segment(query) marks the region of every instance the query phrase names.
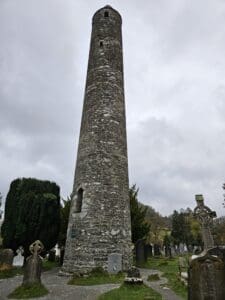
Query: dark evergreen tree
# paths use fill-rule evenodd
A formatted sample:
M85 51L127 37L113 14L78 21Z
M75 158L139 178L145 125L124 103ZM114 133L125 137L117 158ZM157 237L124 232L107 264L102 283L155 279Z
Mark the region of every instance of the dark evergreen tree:
M25 257L29 255L29 245L37 239L41 240L46 250L48 250L55 246L59 234L60 218L60 188L53 182L39 180L32 178L23 178L21 179L17 179L12 182L6 198L5 209L5 218L1 230L3 241L3 247L12 249L15 251L22 245L24 249L24 255Z
M66 199L68 200L64 200L63 198L63 205L61 205L60 212L60 231L58 239L58 243L60 247L65 246L66 241L67 231L69 216L71 203L71 199L69 198Z
M132 242L134 243L139 239L144 238L148 234L150 229L150 225L145 221L145 217L147 208L144 208L140 206L139 205L137 197L138 193L138 188L137 190L136 185L133 185L129 190L130 203L131 217L131 224L132 238Z

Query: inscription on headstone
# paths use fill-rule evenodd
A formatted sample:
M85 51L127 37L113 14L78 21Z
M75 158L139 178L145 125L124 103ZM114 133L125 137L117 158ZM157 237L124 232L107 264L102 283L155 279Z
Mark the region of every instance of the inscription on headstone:
M113 253L109 255L108 256L108 273L111 274L115 274L121 271L122 271L122 254L117 253Z

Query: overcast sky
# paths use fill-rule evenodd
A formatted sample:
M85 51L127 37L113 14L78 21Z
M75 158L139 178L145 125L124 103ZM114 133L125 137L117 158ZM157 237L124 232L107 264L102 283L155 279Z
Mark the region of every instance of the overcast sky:
M195 207L194 194L203 194L207 205L216 210L219 216L225 214L225 210L222 206L223 196L222 185L225 181L225 0L219 0L132 0L115 1L87 0L0 0L0 7L0 190L5 198L8 191L10 182L17 177L33 177L55 181L61 187L61 196L66 197L71 194L74 172L86 73L91 29L91 19L96 10L109 3L122 14L123 22L124 67L130 184L136 183L140 189L139 196L140 201L153 207L163 215L171 214L175 208Z

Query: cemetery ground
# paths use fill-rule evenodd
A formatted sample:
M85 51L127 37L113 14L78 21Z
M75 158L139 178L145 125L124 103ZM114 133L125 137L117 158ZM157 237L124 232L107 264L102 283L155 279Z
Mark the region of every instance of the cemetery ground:
M165 299L172 300L187 299L187 294L186 287L179 281L178 258L152 257L141 268L141 275L144 280L144 285L132 285L124 284L123 281L125 274L120 273L116 275L108 275L104 273L94 271L90 276L81 278L75 277L69 280L70 278L58 276L59 268L55 263L47 262L49 261L44 262L44 271L42 274L42 282L49 292L48 294L39 298L40 300L57 299L66 299L93 300L132 299L138 300L145 299L152 299L156 300ZM15 290L22 282L22 268L17 267L8 272L0 271L0 300L7 299L7 296ZM31 299L31 294L27 298L24 293L17 295L19 299ZM32 296L38 296L37 289Z

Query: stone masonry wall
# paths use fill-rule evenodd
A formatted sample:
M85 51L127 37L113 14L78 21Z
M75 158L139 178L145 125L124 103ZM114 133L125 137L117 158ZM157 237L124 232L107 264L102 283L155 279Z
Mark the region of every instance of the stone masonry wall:
M131 264L132 256L131 231L129 195L126 128L124 94L122 42L121 25L122 21L119 13L107 5L95 13L93 17L91 42L84 101L74 183L72 195L72 200L63 268L67 272L86 272L97 266L107 269L107 263L108 255L112 253L122 253L123 269L127 269ZM82 204L80 213L77 208Z

